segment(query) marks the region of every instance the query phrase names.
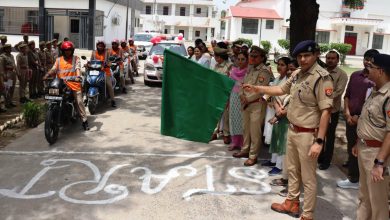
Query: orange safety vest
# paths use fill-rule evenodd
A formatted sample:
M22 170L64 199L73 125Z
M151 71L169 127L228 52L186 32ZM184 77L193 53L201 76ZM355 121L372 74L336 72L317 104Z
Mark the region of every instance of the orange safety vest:
M66 59L62 56L58 58L57 58L55 63L56 69L57 77L62 79L69 76L77 76L76 68L76 64L78 60L78 58L77 56L73 56L72 58L72 62L68 62L71 60L64 60ZM73 91L81 91L81 82L69 81L65 81L66 85Z
M134 55L138 54L137 53L137 46L136 45L132 45L132 47L130 44L129 48L134 50Z
M118 48L118 50L116 51L112 49L110 51L110 56L112 55L116 55L121 58L123 59L123 53L122 49ZM123 61L119 62L120 69L121 67L123 70L124 66Z
M95 51L92 55L92 59L94 60L98 60L104 62L103 65L107 64L108 55L108 51L106 50L103 54L99 54L98 51ZM111 72L110 67L103 67L104 72L105 72L107 77L111 76Z

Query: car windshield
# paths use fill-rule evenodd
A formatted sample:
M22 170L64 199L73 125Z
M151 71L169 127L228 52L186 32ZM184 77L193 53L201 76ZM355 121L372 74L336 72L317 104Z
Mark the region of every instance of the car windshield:
M148 42L152 39L152 35L146 34L138 34L134 35L134 41L144 41Z
M164 43L162 44L158 44L153 46L150 51L150 55L163 55L165 49L168 49L172 51L181 55L186 56L187 54L185 47L181 44L173 43Z

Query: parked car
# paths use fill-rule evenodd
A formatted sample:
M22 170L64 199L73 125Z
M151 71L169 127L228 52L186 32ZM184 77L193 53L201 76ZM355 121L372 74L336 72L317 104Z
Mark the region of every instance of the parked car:
M136 44L137 46L137 50L138 58L141 59L146 59L146 58L149 53L150 49L153 45L150 40L154 37L159 36L162 34L151 32L152 33L148 33L144 32L146 33L138 33L133 36L135 46Z
M164 56L163 58L164 50L166 49L170 50L183 56L187 56L187 51L183 43L174 42L170 41L163 41L154 45L153 45L145 62L144 67L144 84L148 86L149 86L154 83L161 83L163 78L163 66Z

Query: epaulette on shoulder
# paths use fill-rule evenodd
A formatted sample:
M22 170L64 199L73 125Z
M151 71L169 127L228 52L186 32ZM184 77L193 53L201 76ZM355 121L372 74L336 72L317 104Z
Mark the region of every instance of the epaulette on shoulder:
M330 77L330 75L328 71L322 68L318 68L315 70L321 77L322 78L324 79Z

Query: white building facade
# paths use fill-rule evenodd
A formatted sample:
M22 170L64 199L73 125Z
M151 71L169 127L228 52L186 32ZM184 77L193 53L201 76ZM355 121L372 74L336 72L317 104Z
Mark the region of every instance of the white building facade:
M390 8L390 1L376 0L367 0L362 10L351 10L344 7L342 0L316 0L320 7L320 12L317 23L316 40L319 43L348 43L352 45L352 49L349 55L363 55L367 49L374 48L383 53L390 53L390 14L388 11ZM229 8L226 18L224 19L226 24L225 39L230 40L234 40L240 37L252 39L254 44L259 44L261 40L267 40L271 42L273 47L279 48L277 43L278 39L289 39L290 0L246 0L240 2L236 5Z
M2 0L0 3L0 35L7 35L9 43L13 45L22 40L22 34L28 34L31 40L38 42L40 40L51 40L56 36L60 40L67 36L78 48L86 48L93 49L97 40L103 40L110 43L113 39L123 39L127 36L128 38L135 33L140 31L140 14L142 2L138 0L134 1L130 0L127 8L127 0L16 0ZM126 16L128 19L128 26L126 34ZM41 21L45 22L43 28L39 25ZM41 11L45 13L41 17Z
M143 31L153 31L165 34L176 35L182 33L187 41L199 38L209 41L220 36L219 19L217 11L213 0L148 0L144 0L143 8L141 16L141 24Z

